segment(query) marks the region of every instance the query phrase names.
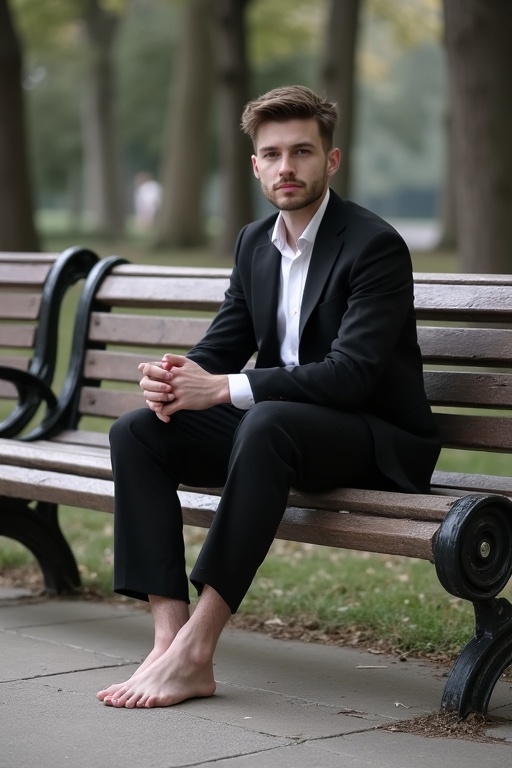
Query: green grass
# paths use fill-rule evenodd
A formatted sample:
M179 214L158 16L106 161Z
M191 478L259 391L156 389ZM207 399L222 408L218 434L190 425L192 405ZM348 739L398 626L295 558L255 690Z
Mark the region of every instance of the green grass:
M423 561L276 541L258 574L241 608L238 620L256 627L266 627L287 636L291 635L310 640L347 642L377 649L395 649L401 653L442 655L455 653L472 634L473 618L470 605L447 594L438 582L433 565ZM111 597L113 549L112 516L75 508L63 508L60 512L61 525L78 561L85 594ZM231 258L220 260L207 250L183 251L154 251L142 237L120 242L97 240L82 233L74 237L55 232L46 238L45 249L60 251L72 244L83 244L96 250L102 256L117 254L139 263L153 263L230 266ZM21 580L28 580L34 586L41 582L38 570L31 555L17 543L5 538L0 540L0 582L12 580L18 572ZM510 475L510 457L452 451L444 451L439 467L450 470ZM413 254L414 270L419 271L456 271L455 255L450 253ZM77 295L75 290L67 300L62 325L61 351L57 381L62 382L64 371L63 363L70 345L73 313ZM189 528L186 533L189 568L194 561L205 534L201 529Z

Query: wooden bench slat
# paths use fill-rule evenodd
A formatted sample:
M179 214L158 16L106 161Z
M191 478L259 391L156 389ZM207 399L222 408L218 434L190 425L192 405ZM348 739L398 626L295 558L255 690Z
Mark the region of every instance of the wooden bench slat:
M445 286L457 285L472 286L497 286L512 286L512 276L507 274L478 273L428 272L413 272L415 284L431 284Z
M164 278L179 277L201 277L202 279L215 278L223 278L229 281L232 270L228 267L210 267L182 266L150 264L123 263L115 266L110 273L113 276L148 276Z
M512 497L512 476L479 475L435 470L432 477L432 486L434 491L446 490L450 491L454 490L460 493L478 493L503 495Z
M43 286L53 263L44 262L38 263L32 260L25 264L17 262L6 263L0 260L0 282L3 286L18 287L34 287L38 288Z
M80 394L80 411L82 415L97 416L108 418L116 418L126 412L137 408L144 407L144 403L140 390L131 392L111 389L103 389L92 387L83 387Z
M0 494L7 497L54 503L98 511L113 512L112 481L95 478L83 477L35 469L30 469L31 484L27 484L27 468L4 464L0 466Z
M512 292L508 284L482 284L476 294L471 284L456 284L452 283L444 286L438 283L431 283L419 280L414 286L416 313L419 319L470 320L497 322L510 322L512 315Z
M461 372L445 371L424 371L425 388L429 401L434 405L450 405L474 407L505 408L512 408L512 375L503 373Z
M153 347L164 346L179 346L189 348L204 334L211 323L211 319L193 318L182 318L167 316L160 317L139 315L127 315L97 312L92 314L90 325L90 339L94 341L135 346L140 345L147 345Z
M500 366L504 364L510 366L512 359L512 329L482 328L439 327L423 326L419 325L418 330L418 338L425 363L438 363L474 365L482 364Z
M447 447L500 452L512 452L512 419L508 429L504 429L503 424L504 417L486 416L475 416L467 414L440 413L436 411L435 415L440 431L443 445Z
M5 264L18 263L24 263L32 265L33 263L53 265L59 256L57 253L25 252L12 252L2 251L0 254L0 263Z
M223 298L229 283L228 278L217 278L185 277L177 281L166 281L159 277L148 277L141 275L137 280L137 290L134 296L134 290L133 279L120 276L108 276L101 285L97 295L97 301L110 306L144 308L188 308L191 301L199 310L216 310Z
M38 319L41 300L41 295L31 293L23 294L9 293L1 296L1 316L6 319L19 320L19 319L34 320Z
M435 523L411 520L401 520L352 514L343 514L315 509L299 509L291 507L287 509L277 531L276 538L325 546L418 558L432 561L432 541L439 526ZM194 498L191 502L183 492L179 492L183 508L184 524L209 528L214 510L214 504L209 505L207 501L209 497L202 497L206 503L200 503L201 497L196 494L191 494Z
M33 347L36 333L36 327L34 323L29 324L7 323L0 322L0 346L8 348L23 347Z
M13 440L11 446L0 440L0 464L13 465L30 469L39 469L107 480L111 480L112 476L109 453L105 450L98 452L88 451L72 450L60 448L48 442L32 446L28 443L21 443Z
M21 370L27 370L29 366L30 362L27 357L10 355L10 356L5 355L1 354L0 357L0 365L7 367L14 368Z
M56 444L72 445L77 444L86 449L97 447L109 448L108 433L82 429L77 430L64 430L58 433L51 441Z
M84 373L87 379L92 380L100 380L135 383L141 380L141 376L137 367L142 358L141 354L98 350L88 350L84 363Z

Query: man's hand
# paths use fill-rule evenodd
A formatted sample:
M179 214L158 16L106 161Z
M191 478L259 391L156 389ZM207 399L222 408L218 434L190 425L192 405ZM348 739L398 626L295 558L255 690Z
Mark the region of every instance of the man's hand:
M149 408L154 411L158 418L165 422L169 422L171 415L179 410L203 410L218 404L230 402L228 379L227 375L214 375L207 372L196 363L181 355L166 354L159 363L142 363L137 367L143 375L140 385Z

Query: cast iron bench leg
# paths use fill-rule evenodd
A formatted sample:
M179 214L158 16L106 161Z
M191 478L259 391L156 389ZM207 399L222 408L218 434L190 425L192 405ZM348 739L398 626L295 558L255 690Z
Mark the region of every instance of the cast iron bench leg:
M512 605L504 598L495 599L508 582L512 573L512 501L506 497L470 495L457 500L441 525L434 543L435 564L439 580L449 592L473 603L475 614L475 635L462 650L450 674L442 700L442 710L457 711L461 719L471 712L486 714L492 692L503 670L512 663Z
M37 502L33 508L27 500L2 497L0 501L0 535L14 539L27 547L37 560L43 573L46 593L63 594L76 592L81 586L80 577L74 556L59 526L56 504Z
M498 679L512 660L512 605L504 598L474 603L476 630L475 635L462 650L449 676L442 698L441 708L447 711L457 711L462 719L472 712L486 714L491 696Z

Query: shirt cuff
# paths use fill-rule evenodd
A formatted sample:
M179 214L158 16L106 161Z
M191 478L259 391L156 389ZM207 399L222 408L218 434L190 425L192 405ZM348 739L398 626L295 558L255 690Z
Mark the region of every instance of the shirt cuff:
M228 383L231 401L232 405L239 409L246 410L250 409L255 403L253 394L248 377L244 374L228 374Z

